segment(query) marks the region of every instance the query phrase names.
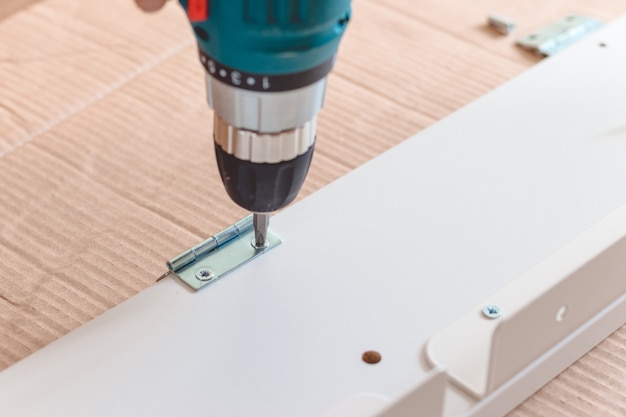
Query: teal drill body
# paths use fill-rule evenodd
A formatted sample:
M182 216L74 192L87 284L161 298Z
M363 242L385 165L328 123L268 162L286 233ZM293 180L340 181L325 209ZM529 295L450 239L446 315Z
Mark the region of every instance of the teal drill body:
M216 61L235 70L251 73L272 75L298 73L318 66L330 59L336 54L340 40L350 18L350 0L200 0L205 13L200 12L196 17L193 12L196 0L181 0L180 2L187 12L198 41L199 48Z
M255 213L268 213L286 207L297 195L307 174L313 153L316 134L316 116L323 104L327 77L334 64L339 43L350 19L350 0L181 0L197 39L200 60L206 71L207 98L214 111L214 148L221 178L231 199L240 206Z

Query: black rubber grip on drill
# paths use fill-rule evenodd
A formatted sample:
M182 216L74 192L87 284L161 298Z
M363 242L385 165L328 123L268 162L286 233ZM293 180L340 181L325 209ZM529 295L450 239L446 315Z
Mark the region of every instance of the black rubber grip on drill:
M224 151L219 145L215 144L216 157L221 177L227 192L231 199L240 206L249 211L256 212L271 212L283 208L293 201L299 192L307 174L313 155L314 146L311 146L307 152L291 160L275 163L255 163L239 159Z

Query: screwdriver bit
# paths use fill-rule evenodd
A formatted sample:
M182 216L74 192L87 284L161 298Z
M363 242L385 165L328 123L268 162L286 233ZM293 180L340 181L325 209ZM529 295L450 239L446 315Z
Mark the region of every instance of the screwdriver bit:
M256 213L256 211L253 215L253 225L255 232L255 236L254 245L257 249L261 249L267 247L267 236L269 224L270 217L270 213Z

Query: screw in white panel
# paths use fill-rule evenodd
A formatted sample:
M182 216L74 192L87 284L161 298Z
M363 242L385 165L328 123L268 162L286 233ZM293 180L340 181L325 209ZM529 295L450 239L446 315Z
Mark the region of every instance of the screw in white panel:
M489 319L496 319L500 317L502 313L501 309L499 306L495 305L487 305L483 308L482 312L485 317Z

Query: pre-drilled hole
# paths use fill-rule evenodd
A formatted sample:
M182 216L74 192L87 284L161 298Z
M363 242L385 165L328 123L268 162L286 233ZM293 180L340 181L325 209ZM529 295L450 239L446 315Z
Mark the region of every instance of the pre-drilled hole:
M382 357L380 353L376 351L371 350L363 353L362 358L362 360L366 363L371 364L375 364L379 363L382 359Z

